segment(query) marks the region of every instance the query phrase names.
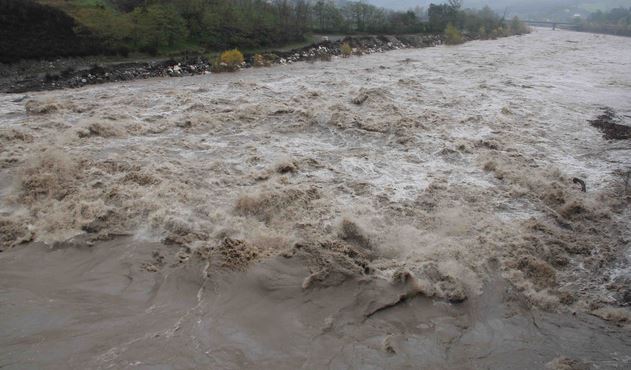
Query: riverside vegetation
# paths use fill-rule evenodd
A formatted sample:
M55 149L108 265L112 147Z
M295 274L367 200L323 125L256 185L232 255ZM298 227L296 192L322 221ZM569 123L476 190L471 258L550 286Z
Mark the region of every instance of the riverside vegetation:
M611 34L625 36L631 36L631 8L618 7L605 12L599 10L593 13L586 19L577 18L574 22L578 25L576 29L580 31L600 33Z
M445 32L449 22L460 32L475 38L489 38L525 32L524 27L517 19L516 24L508 23L489 8L478 10L463 9L461 0L453 0L441 5L431 4L426 10L420 9L404 12L387 10L370 5L362 1L351 1L339 6L330 1L284 0L263 1L258 0L51 0L0 0L0 63L10 63L25 59L106 54L126 57L132 55L159 55L200 54L237 48L247 51L308 42L312 33L337 34L439 34Z

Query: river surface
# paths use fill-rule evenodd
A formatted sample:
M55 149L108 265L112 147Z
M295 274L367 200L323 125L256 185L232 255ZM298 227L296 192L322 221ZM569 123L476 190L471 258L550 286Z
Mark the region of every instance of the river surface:
M344 59L246 70L237 73L116 83L70 90L0 95L0 368L100 369L295 368L568 369L623 369L631 367L631 210L631 141L606 139L590 122L609 108L623 126L631 123L631 38L538 29L528 35L447 47L407 49ZM573 178L585 181L585 193Z

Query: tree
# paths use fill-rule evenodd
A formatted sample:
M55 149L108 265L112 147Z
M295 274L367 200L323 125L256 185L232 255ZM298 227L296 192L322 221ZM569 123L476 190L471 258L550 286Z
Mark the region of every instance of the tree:
M62 8L80 22L72 31L89 30L99 38L107 48L121 50L129 48L149 52L156 52L167 47L174 48L193 45L211 50L248 49L280 46L289 42L302 41L308 32L394 34L428 32L444 33L449 22L456 28L472 34L504 34L507 29L500 18L488 7L478 11L462 9L462 0L451 0L439 5L431 4L427 12L429 24L420 20L426 13L421 6L406 12L387 10L371 5L365 0L45 0L64 4ZM598 15L603 22L623 24L616 29L629 29L629 12L626 8ZM0 0L20 4L31 0Z
M453 24L449 23L446 28L445 33L445 43L448 45L455 45L460 44L464 42L462 35L460 32Z
M203 19L206 8L206 0L172 0L173 9L177 9L178 14L184 19L189 34L192 38L196 38L200 37L203 29Z
M75 14L75 18L80 21L81 24L87 28L101 39L106 47L113 49L122 47L131 40L131 36L133 32L133 26L131 18L128 14L122 14L114 10L101 7L92 7L78 10Z
M528 28L516 15L512 20L510 24L510 30L512 34L516 34L520 35L528 32Z
M146 0L110 0L111 3L119 10L125 12L129 12L133 10L137 7L141 5L145 4Z
M325 28L325 2L322 0L318 0L314 6L313 9L313 18L315 23L315 27L312 27L322 32Z
M310 23L310 18L311 10L309 4L306 0L294 0L294 14L295 12L294 21L294 27L297 34L305 34L308 30L308 26Z
M440 32L444 30L449 22L453 22L455 19L455 15L453 12L453 8L446 4L437 5L431 3L428 9L429 22L431 30L435 32Z
M449 7L454 11L457 11L461 9L463 0L449 0L448 3Z
M142 47L157 48L168 46L173 46L177 43L183 41L187 37L188 33L185 20L178 14L177 10L174 6L156 4L145 7L137 7L132 14L135 25L134 33L137 44Z

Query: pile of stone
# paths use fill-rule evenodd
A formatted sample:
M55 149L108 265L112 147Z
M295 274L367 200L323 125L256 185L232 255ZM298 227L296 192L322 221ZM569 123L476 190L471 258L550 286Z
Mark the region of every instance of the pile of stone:
M259 57L265 58L266 64L254 59L258 56L251 56L248 60L248 66L253 65L255 66L277 64L289 64L302 61L325 60L329 60L333 57L342 56L342 44L348 44L352 49L352 53L356 55L379 53L398 49L428 47L440 45L443 43L443 35L407 35L405 36L371 36L349 37L333 42L325 40L317 44L312 45L299 49L292 50L288 52L276 52L272 54L260 54Z
M49 73L15 81L9 85L0 87L5 92L19 92L73 88L94 84L109 82L124 81L157 77L177 77L204 74L210 73L210 63L205 58L196 58L194 59L178 61L172 60L153 62L131 63L114 64L105 66L94 66L88 69L67 69L59 73Z
M413 48L437 46L443 43L443 35L405 35L403 36L354 36L335 41L325 39L321 42L305 47L288 51L279 51L268 53L246 55L245 62L234 68L224 68L203 56L173 60L111 64L104 66L94 65L90 68L76 69L69 67L62 72L54 73L50 72L33 76L5 79L0 82L0 92L20 92L72 88L108 82L125 81L158 77L179 77L206 74L213 72L233 71L244 68L269 66L278 64L282 65L303 61L327 60L343 55L342 46L348 44L352 49L353 54L358 55L376 53L406 48Z

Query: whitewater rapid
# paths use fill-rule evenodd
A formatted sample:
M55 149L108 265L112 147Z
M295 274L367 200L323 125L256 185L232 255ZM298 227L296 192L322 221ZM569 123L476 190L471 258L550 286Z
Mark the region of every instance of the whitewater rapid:
M537 29L530 35L423 49L407 49L344 59L246 70L235 73L114 83L69 90L0 95L0 213L3 316L0 339L9 368L42 364L44 356L30 354L36 341L57 349L59 367L69 357L73 368L161 367L282 368L367 368L356 358L368 355L378 367L400 368L420 361L431 368L476 357L479 366L506 366L504 356L477 357L514 329L539 355L523 359L530 366L542 365L564 354L576 359L589 342L566 348L541 346L528 322L504 322L495 338L489 325L512 315L493 311L484 316L484 298L502 305L519 300L523 312L588 313L623 326L629 323L630 194L624 178L631 169L631 146L628 140L608 141L589 123L607 107L614 111L622 125L631 122L631 38ZM629 359L611 354L630 349L622 334L589 316L576 330L600 338L603 348L578 361L605 366L629 363ZM387 308L397 306L400 293L411 300L404 313L425 311L398 324ZM64 316L40 327L29 324L29 316L43 322L51 311ZM5 305L10 302L25 308L30 299L46 308L18 311ZM173 362L151 350L151 341L167 347ZM343 342L352 339L353 345L335 352L325 339ZM70 357L74 335L89 339ZM274 306L285 302L288 318L276 317ZM229 297L235 283L251 296ZM124 333L122 318L135 321L133 333ZM260 299L260 313L249 312L254 296ZM92 311L98 320L91 329L84 317ZM571 181L574 177L586 181L587 193ZM564 316L544 317L542 322L573 320ZM474 343L470 358L464 343L468 334ZM317 312L308 299L334 311ZM405 284L387 294L387 282ZM506 285L520 298L505 298ZM368 325L361 324L374 318L389 323ZM448 307L448 319L436 305ZM264 312L275 318L266 325Z

